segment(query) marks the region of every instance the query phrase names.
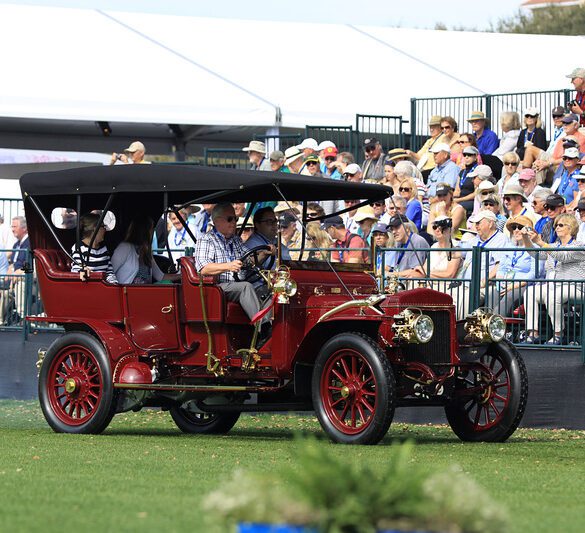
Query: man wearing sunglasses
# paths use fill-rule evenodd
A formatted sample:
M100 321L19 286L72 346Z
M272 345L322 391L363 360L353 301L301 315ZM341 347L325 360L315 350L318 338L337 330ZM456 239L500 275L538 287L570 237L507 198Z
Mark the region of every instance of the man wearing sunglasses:
M552 193L551 189L545 188L540 188L539 190L533 193L532 206L535 213L541 217L536 223L534 227L535 232L542 234L542 230L545 224L550 220L548 216L547 212L545 208L546 200Z
M548 243L553 243L558 239L554 227L554 220L560 215L566 212L565 201L564 197L558 194L553 193L547 197L544 205L546 214L549 220L544 225L540 233L543 240Z
M240 271L244 265L240 259L247 249L240 237L236 234L237 220L233 206L229 203L221 203L214 206L211 216L214 228L197 241L195 253L195 263L197 270L201 276L213 276L228 300L240 303L245 313L251 320L261 309L260 302L252 284L246 281L236 281L234 274ZM257 344L257 348L264 344L271 334L270 319L264 316Z
M520 171L518 178L518 182L523 191L525 196L531 205L534 198L534 194L544 188L536 184L536 173L533 169L529 168L525 168Z
M525 216L531 219L533 226L540 217L535 214L525 195L521 186L513 183L509 183L504 187L503 194L503 201L505 209L508 215L509 219L513 219L519 216ZM508 232L506 236L510 236Z
M561 195L565 198L565 203L567 206L567 210L572 211L576 206L578 199L578 194L579 190L576 178L579 174L580 168L579 164L580 153L577 148L572 147L564 150L562 158L562 165L559 170L555 175L555 178L551 187L552 191Z
M366 138L363 143L365 159L362 165L363 171L363 180L380 181L384 176L384 166L385 156L380 141L376 138Z

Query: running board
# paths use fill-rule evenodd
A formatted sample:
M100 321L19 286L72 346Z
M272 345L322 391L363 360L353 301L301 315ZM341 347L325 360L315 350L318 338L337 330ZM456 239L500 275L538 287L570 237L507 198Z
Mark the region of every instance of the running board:
M187 392L272 392L280 390L283 386L249 386L209 385L194 385L162 384L114 383L114 388L118 389L135 390L166 391Z

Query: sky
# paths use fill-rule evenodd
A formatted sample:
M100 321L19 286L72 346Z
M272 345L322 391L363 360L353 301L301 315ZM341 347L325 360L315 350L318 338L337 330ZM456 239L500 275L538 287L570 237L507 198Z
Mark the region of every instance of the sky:
M448 28L460 28L485 30L502 18L509 18L518 12L523 0L452 0L425 0L408 2L397 0L369 0L365 2L357 0L153 0L38 0L7 1L3 3L95 9L208 17L265 20L286 20L300 22L328 22L340 24L373 25L432 29L440 22Z

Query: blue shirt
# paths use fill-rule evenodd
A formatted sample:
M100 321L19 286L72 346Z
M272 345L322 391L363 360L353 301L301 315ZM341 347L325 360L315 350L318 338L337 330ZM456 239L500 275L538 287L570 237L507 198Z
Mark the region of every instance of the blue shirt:
M535 259L527 250L520 250L516 251L505 251L498 268L497 278L506 278L520 280L535 279Z
M541 234L544 226L550 219L551 218L547 216L545 217L541 217L536 223L534 227L534 229L537 233Z
M407 218L413 222L416 226L418 230L421 230L422 222L422 204L417 199L413 199L408 202L405 214Z
M458 165L449 159L441 165L435 167L431 172L428 178L428 196L432 197L436 196L436 184L443 182L448 183L454 191L459 175L460 169Z
M578 191L578 185L574 177L575 175L579 174L580 168L576 168L570 175L561 163L561 167L563 167L560 177L560 183L556 192L561 195L565 198L565 203L568 204L574 200L574 193Z
M476 136L477 145L480 154L486 154L491 155L499 146L499 140L496 133L486 127L483 132L479 139L475 134L473 135Z

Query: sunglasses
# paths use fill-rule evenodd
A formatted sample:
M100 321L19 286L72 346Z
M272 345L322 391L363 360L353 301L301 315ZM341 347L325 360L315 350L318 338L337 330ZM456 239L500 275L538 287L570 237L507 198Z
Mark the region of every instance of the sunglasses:
M576 181L579 183L585 183L585 178L576 178Z
M519 164L520 163L512 162L505 162L504 165L507 166L518 166Z
M399 192L410 192L412 189L408 187L399 187Z
M525 114L525 118L535 118L538 116L536 115Z
M310 217L314 217L318 216L316 212L307 212L307 216Z
M579 159L577 157L573 157L563 156L562 159L564 161Z
M514 224L510 224L509 227L510 231L521 230L524 228L524 225L513 223Z
M504 201L512 201L512 200L521 198L520 196L516 195L506 195L503 197Z
M448 125L446 126L441 126L441 129L444 130L448 129L452 129L452 126Z
M325 161L335 161L336 158L334 157L325 157ZM316 162L315 164L317 164Z
M223 218L229 223L232 223L237 221L237 217L235 216L225 216L227 217L220 217Z
M463 156L466 157L474 157L478 156L476 154L464 153Z
M435 195L439 198L445 197L449 194L445 193L442 193Z
M481 204L485 207L493 207L497 205L495 202L491 201L485 201Z
M564 115L554 115L553 113L552 118L555 119L559 119L563 118Z
M438 224L432 224L432 229L435 230L440 229L442 230L447 229L446 227Z
M312 165L317 165L318 163L314 161L310 161L306 163L307 166ZM327 158L326 160L328 160Z
M550 211L554 211L563 206L556 206L546 205L544 206L545 210Z
M371 205L374 207L381 207L385 205L383 202L375 202Z
M375 151L376 147L377 146L369 146L365 148L365 152L367 153Z
M470 141L460 140L456 142L459 144L467 144L467 143L471 144L471 142Z
M555 225L555 229L557 228L561 228L568 227L568 225L563 223L559 223Z

